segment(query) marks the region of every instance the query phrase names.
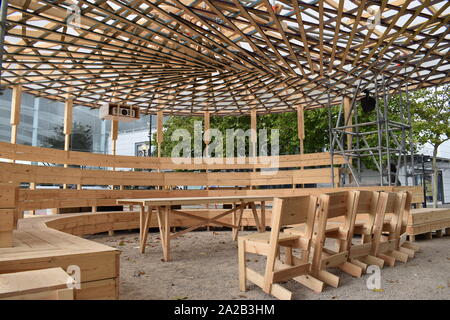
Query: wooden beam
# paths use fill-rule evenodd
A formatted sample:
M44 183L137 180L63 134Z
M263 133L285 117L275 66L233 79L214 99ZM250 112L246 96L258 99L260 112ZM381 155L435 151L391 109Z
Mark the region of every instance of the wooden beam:
M344 109L344 113L345 125L351 125L353 124L352 119L353 114L351 109L351 105L350 98L346 97L343 98ZM351 134L347 134L347 150L350 150L352 147L352 136ZM344 131L352 133L354 129L350 128L348 128Z
M117 145L116 145L118 137L118 132L119 124L118 120L111 120L111 132L112 150L112 154L115 155L116 155L117 150L116 149Z
M157 135L158 153L158 157L161 157L161 149L163 141L163 113L162 111L158 111L157 114Z
M69 152L70 148L70 138L72 131L73 110L73 97L72 97L68 95L67 99L65 103L64 123L64 127L65 143L64 150Z
M344 109L344 113L345 125L352 125L352 116L353 116L351 108L351 103L350 98L346 97L343 98ZM347 150L351 150L352 148L352 142L353 138L351 134L349 134L353 132L353 128L347 128L346 127L345 132L347 132L346 136L347 144ZM350 170L348 173L349 177L349 183L351 183L353 178L352 177ZM348 160L350 164L352 163L352 159L350 156Z
M256 157L257 155L257 113L256 109L252 109L250 113L251 117L251 135L250 139L251 143L251 152L250 156Z
M20 123L20 112L21 108L22 92L22 86L20 85L14 85L13 88L12 93L11 114L10 122L11 126L11 143L15 144L17 142L17 138L18 126Z
M300 154L303 154L304 152L304 140L305 136L304 117L304 107L303 105L297 107L297 118L298 132L298 136L300 143Z
M209 144L211 140L211 137L209 133L207 135L207 132L210 128L210 113L209 111L205 111L204 114L204 140L205 144Z

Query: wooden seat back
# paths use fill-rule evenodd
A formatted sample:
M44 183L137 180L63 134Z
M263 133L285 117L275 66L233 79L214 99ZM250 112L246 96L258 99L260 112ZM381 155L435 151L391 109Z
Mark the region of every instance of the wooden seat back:
M386 215L390 215L391 217L388 228L388 230L385 229L389 234L388 240L399 240L402 226L402 220L408 195L403 192L393 193L395 192L381 192L379 196L376 219L374 227L373 238L372 255L376 256L383 252L395 249L388 244L382 245L382 235L385 222ZM390 241L384 241L383 242L387 243Z

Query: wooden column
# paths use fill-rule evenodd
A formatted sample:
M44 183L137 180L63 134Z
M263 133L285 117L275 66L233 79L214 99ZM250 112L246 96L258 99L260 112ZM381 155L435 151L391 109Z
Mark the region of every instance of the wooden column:
M13 231L17 226L18 213L17 210L17 202L16 204L17 196L16 189L14 186L7 184L0 184L0 248L13 247Z
M117 120L111 120L111 152L114 157L117 153L117 143L118 135L119 121ZM115 185L113 185L110 187L114 190ZM117 167L113 167L113 171L115 171ZM93 207L93 211L95 210L96 212L96 208L94 209Z
M64 150L68 152L69 150L70 152L70 142L72 130L72 124L73 114L72 110L73 104L73 98L69 95L67 95L67 98L65 104L64 121L64 125L63 132L65 137ZM63 184L63 189L67 189L67 184ZM68 165L66 162L63 166L67 169Z
M64 150L66 151L70 151L70 139L72 131L73 110L73 97L72 97L68 95L65 103L64 124L64 129L65 141ZM67 167L67 164L64 166Z
M206 134L206 133L210 128L210 113L209 111L205 111L204 114L204 141L206 145L209 145L211 138L209 134Z
M118 120L111 120L111 135L112 151L112 155L116 155L117 150L116 149L117 145L118 131L119 124Z
M257 156L257 113L255 109L251 110L251 144L252 156L255 157Z
M209 152L208 147L209 149L209 144L211 141L211 137L208 131L208 134L207 132L210 128L210 113L209 111L205 111L204 114L204 140L206 147L207 153ZM210 204L206 204L206 208L208 209L210 208ZM206 190L209 190L209 185L206 185ZM207 227L208 232L210 229L209 224ZM204 170L207 172L208 172L208 170Z
M11 128L11 142L12 144L16 144L17 138L18 124L19 126L20 120L21 101L22 95L22 87L19 85L15 85L13 88L12 95L11 116L10 120Z
M351 103L349 98L344 96L343 100L344 108L344 114L345 124L346 126L351 125L352 125L352 116ZM347 151L352 149L352 142L353 138L351 134L346 134L347 147ZM349 181L350 184L353 181L350 171L348 171ZM349 133L353 132L353 128L348 128L344 130ZM349 161L349 163L352 163L352 159L350 156Z
M304 106L298 106L297 109L297 119L298 133L300 154L304 154L304 140L305 136L304 119ZM295 184L292 184L292 188L295 189ZM304 168L302 165L300 168L302 171ZM304 186L302 183L302 187Z
M298 106L297 109L297 116L298 132L298 136L300 143L300 154L304 154L304 140L305 136L304 123L304 107L302 106Z
M163 113L162 111L158 111L157 114L157 135L158 153L158 157L161 157L161 148L163 140Z
M352 125L352 121L351 104L350 100L348 97L344 97L343 101L344 105L344 111L345 125ZM347 134L347 150L350 150L352 147L352 136L351 134ZM348 128L344 130L347 132L353 132L353 130L352 128Z

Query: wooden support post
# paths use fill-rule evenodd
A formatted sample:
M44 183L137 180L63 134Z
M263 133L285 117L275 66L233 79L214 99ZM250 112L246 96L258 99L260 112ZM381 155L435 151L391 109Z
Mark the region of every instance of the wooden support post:
M304 123L304 107L302 106L298 106L297 109L297 118L298 132L298 136L300 143L300 154L304 154L304 140L305 136ZM302 167L301 167L302 169L304 168Z
M210 145L209 144L211 140L211 137L209 133L210 132L206 132L210 129L210 113L209 111L205 111L204 114L204 141L206 145Z
M17 198L16 187L9 185L0 185L0 248L13 247L13 231L17 225L17 221L18 217L16 213L17 202Z
M450 236L450 228L446 228L445 230L445 234L446 236Z
M119 121L117 120L111 120L111 152L114 157L117 153L117 144L119 125ZM111 189L114 190L115 186L113 185L112 184ZM113 171L115 171L117 167L113 167Z
M157 151L158 157L161 157L161 149L163 141L163 113L162 111L158 111L157 114L157 141L158 149Z
M300 147L300 154L304 154L304 140L305 136L304 123L304 106L298 106L297 109L297 117L298 135ZM295 189L295 185L293 182L292 188ZM302 171L304 168L302 165L300 168Z
M72 97L68 95L67 99L65 103L64 123L64 127L65 143L64 150L69 152L70 148L70 138L72 131L73 110L73 97ZM67 164L65 164L65 167L67 167Z
M111 132L112 150L112 155L116 155L117 149L116 151L117 143L119 123L118 120L111 120Z
M251 152L250 157L256 157L257 155L257 114L256 109L252 109L250 113L251 115L251 135L250 139L251 143Z
M257 154L257 114L256 109L252 109L251 112L251 124L250 149L250 154L249 156L255 160L256 160ZM251 186L249 188L253 189L257 187ZM257 171L253 168L253 172ZM250 162L253 163L255 162Z
M442 233L443 230L442 229L438 229L437 231L436 229L436 236L437 238L441 238L443 235L443 231Z
M18 126L20 123L20 113L21 107L22 91L22 87L19 85L15 85L12 92L11 113L10 121L11 127L11 143L16 145L17 139ZM15 163L15 160L11 161Z
M74 98L69 95L67 95L67 99L65 103L64 122L64 126L63 131L65 138L64 149L66 152L70 151L70 141L72 130L73 108L73 99ZM63 189L67 189L67 185L63 183ZM63 166L67 169L68 165L66 162Z
M210 113L209 111L205 111L204 114L204 142L206 146L207 154L209 154L209 146L211 139L211 138L210 134L208 130L210 129ZM206 204L206 208L208 209L210 208L210 204ZM207 228L207 231L210 231L210 226L208 224ZM206 185L206 189L209 190L209 185ZM208 172L208 170L205 171Z
M344 97L343 101L344 107L344 113L345 125L352 125L352 116L351 103L349 98L348 97ZM352 135L350 134L346 134L347 142L347 150L351 150L352 148ZM353 128L346 128L345 131L350 133L353 132ZM353 182L352 181L352 177L350 172L348 173L349 177L349 183ZM349 163L351 163L353 158L349 158Z

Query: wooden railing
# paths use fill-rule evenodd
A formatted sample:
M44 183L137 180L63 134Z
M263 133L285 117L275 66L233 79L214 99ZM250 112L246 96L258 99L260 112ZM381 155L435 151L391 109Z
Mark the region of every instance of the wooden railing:
M20 189L18 193L18 207L19 211L35 210L53 208L91 207L103 206L112 206L116 205L116 199L125 198L129 199L150 198L187 197L228 196L264 196L268 194L278 197L288 196L315 195L322 193L336 192L355 188L288 188L284 189L272 189L240 190L236 189L224 190L69 190L71 189L36 190ZM407 191L411 191L413 195L412 203L417 204L423 202L423 189L420 187L389 187L376 186L372 187L359 187L358 190L386 191L390 192Z
M18 161L25 161L55 164L60 164L110 168L156 169L159 170L214 170L223 169L228 170L269 168L275 166L281 168L330 166L331 162L330 154L326 152L322 153L275 156L248 158L227 158L215 159L221 163L206 163L206 159L184 158L180 158L117 156L84 152L68 151L6 143L7 142L0 142L0 158ZM335 155L332 162L337 165L345 163L344 157Z
M210 165L204 163L198 164L192 159L192 164L176 164L169 158L116 156L59 150L4 143L0 143L0 158L8 160L0 163L0 182L16 186L22 183L30 183L34 186L40 184L69 185L77 185L78 190L64 189L39 189L35 190L19 189L17 207L18 211L57 208L111 206L116 204L116 199L127 198L166 197L222 195L267 195L286 196L310 194L337 191L343 188L294 188L300 184L331 184L330 154L324 153L283 156L279 157L278 162L281 169L274 172L258 171L276 158L258 158L255 164L251 163L251 159L246 158L244 164L228 164L225 159L224 164ZM383 190L387 191L402 190L411 190L414 195L414 203L419 203L423 201L422 189L418 187L364 187L358 189ZM141 186L161 187L174 186L200 186L204 190L128 190L128 186L136 187ZM82 188L89 185L104 186L120 186L122 190L87 190ZM55 164L50 166L10 163L14 161L25 161ZM96 169L66 168L62 164L94 167ZM344 164L343 157L334 157L333 164ZM265 189L261 186L284 186L289 186L283 189ZM333 168L334 180L338 181L339 168ZM151 169L161 171L134 171L130 169ZM215 169L225 169L233 172L214 172ZM236 173L235 169L256 169ZM213 190L216 186L232 188L217 190ZM111 168L128 168L128 170L111 170ZM180 173L172 170L187 170ZM98 168L107 168L99 171ZM253 187L259 187L256 191Z
M0 181L8 181L17 184L28 182L39 184L62 184L95 185L99 186L108 185L133 186L248 186L275 185L302 184L315 183L331 183L330 168L299 170L285 170L263 174L259 172L160 172L93 170L84 170L76 168L52 167L7 163L0 163ZM334 168L335 180L338 176L338 168Z

